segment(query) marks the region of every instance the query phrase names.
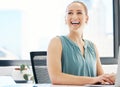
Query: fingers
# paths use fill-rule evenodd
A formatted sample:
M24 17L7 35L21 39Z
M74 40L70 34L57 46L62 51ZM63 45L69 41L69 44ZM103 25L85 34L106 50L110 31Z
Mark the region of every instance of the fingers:
M109 75L110 80L113 82L115 82L116 75L117 74L113 73Z
M102 83L105 84L114 84L112 80L111 79L110 80L108 76L104 76L102 79Z
M114 84L114 80L110 78L112 77L112 76L108 74L105 74L97 77L99 77L99 82L102 84Z

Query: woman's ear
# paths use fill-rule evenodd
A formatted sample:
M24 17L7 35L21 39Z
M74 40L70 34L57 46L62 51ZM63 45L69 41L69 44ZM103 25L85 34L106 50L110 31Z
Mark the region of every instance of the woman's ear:
M84 23L88 23L89 17L87 14L86 18L86 22Z

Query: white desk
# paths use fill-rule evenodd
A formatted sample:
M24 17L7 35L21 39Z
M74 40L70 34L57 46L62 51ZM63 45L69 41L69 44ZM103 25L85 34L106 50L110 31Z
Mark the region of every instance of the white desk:
M16 84L12 78L13 77L7 76L0 76L0 87L113 87L109 85L105 86L95 85L90 86L86 85L87 86L82 86L68 85L59 85L45 84Z
M82 86L68 85L59 85L45 84L19 84L7 85L6 83L6 86L5 85L3 86L0 85L0 87L110 87L114 87L112 85L108 85L104 86L96 85L86 86Z
M76 86L64 85L58 85L46 84L19 84L7 85L6 83L6 86L5 85L3 86L0 85L0 87L85 87L86 86Z

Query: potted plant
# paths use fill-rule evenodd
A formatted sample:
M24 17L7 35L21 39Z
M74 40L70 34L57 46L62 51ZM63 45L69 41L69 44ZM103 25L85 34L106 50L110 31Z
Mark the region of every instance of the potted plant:
M34 83L34 79L33 75L30 75L32 74L25 72L27 73L23 73L23 71L25 70L29 70L30 72L30 67L28 65L22 64L20 66L20 72L24 74L23 75L23 78L27 81L32 80Z
M21 64L19 67L15 68L13 74L13 78L14 78L16 82L20 83L21 81L21 83L24 82L32 81L34 84L34 78L29 66L25 64Z

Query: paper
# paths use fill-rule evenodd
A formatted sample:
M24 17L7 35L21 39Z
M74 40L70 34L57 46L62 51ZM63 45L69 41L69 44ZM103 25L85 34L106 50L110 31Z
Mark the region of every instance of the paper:
M7 85L9 85L16 84L12 77L10 76L0 76L0 87Z

